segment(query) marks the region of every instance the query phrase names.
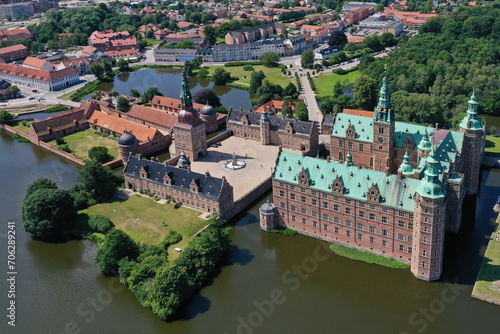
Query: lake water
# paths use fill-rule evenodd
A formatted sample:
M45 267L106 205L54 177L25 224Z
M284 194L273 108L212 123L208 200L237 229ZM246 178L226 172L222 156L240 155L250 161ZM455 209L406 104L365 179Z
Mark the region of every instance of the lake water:
M120 94L129 95L131 89L136 88L141 94L146 91L151 87L157 87L161 93L165 96L173 98L179 98L181 90L181 83L182 77L180 69L164 68L155 68L131 72L126 72L116 75L113 82L105 82L100 85L99 89L108 92L112 90L117 90ZM199 90L203 88L211 88L219 97L222 104L228 109L231 107L238 109L250 110L252 107L250 100L250 93L244 90L233 88L223 85L217 85L207 80L192 77L188 79L190 90L193 95ZM91 94L83 98L87 99L90 98Z
M444 273L441 281L431 283L418 280L407 270L395 270L343 258L325 251L326 243L303 236L289 237L261 232L258 222L258 202L237 219L231 227L232 247L226 264L207 286L196 295L181 312L180 319L169 323L160 321L149 311L140 306L131 292L121 286L116 279L102 277L92 260L97 246L90 241L73 241L61 244L50 244L34 241L23 231L20 210L26 187L38 177L51 177L62 188L69 188L77 179L77 168L29 143L18 143L3 131L0 135L0 171L2 178L0 197L0 270L4 273L0 285L0 333L44 334L75 333L103 334L206 333L364 333L497 333L500 307L476 300L470 296L494 217L492 208L500 189L500 171L486 169L482 175L482 186L475 209L474 198L468 198L464 216L464 225L458 235L447 235ZM17 268L16 295L17 316L16 329L7 325L6 234L8 221L16 221L16 264Z

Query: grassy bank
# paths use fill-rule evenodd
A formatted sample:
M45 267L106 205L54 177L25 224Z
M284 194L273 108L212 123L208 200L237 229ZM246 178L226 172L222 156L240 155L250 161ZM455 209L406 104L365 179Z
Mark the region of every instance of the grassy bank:
M492 235L491 239L488 244L477 279L472 292L472 297L495 304L500 305L500 285L493 289L493 283L500 280L500 228L499 219L497 219L495 231Z
M280 67L269 68L262 65L251 65L254 67L254 71L258 71L262 70L266 76L266 79L275 84L280 84L283 88L287 86L290 82L294 82L293 78L289 78L282 75ZM249 86L252 71L245 71L242 66L233 66L229 67L222 67L227 71L231 73L231 76L240 78L236 81L234 83L242 85ZM213 74L217 68L222 66L208 66L209 76Z
M101 83L101 81L96 79L96 80L87 83L82 87L64 94L58 97L58 99L75 101L76 102L80 101L83 97L94 92L98 87Z
M88 214L100 214L106 216L112 220L116 227L124 231L128 234L137 242L141 242L154 245L158 245L163 238L168 234L170 230L174 230L181 234L183 238L181 242L175 245L175 247L185 248L194 234L203 228L207 223L207 221L199 218L200 212L182 207L174 210L174 204L160 204L151 199L136 195L126 200L120 200L116 199L112 202L98 204L82 211ZM168 253L172 255L176 253L172 251Z
M88 150L95 146L103 146L107 148L109 153L114 159L118 157L118 145L116 140L112 137L102 136L96 133L91 129L86 130L78 132L62 137L71 150L73 155L83 160L88 159ZM49 142L50 145L57 146L55 140Z
M332 244L330 247L333 252L341 256L346 257L350 259L357 260L369 263L372 263L380 265L391 268L400 269L406 269L410 267L410 266L400 262L381 256L369 253L346 247L339 245Z
M341 75L330 72L322 73L317 77L313 77L314 82L315 81L317 89L317 95L321 97L331 96L333 92L333 88L336 83L340 81L341 82L348 81L352 83L354 82L356 78L360 75L360 71L354 71L343 75Z
M500 157L500 136L487 135L486 137L485 150L485 154L490 156L499 157Z
M26 122L18 121L20 122L16 122L14 126L13 124L12 127L26 134L29 134L29 129L32 122ZM25 123L26 125L22 124Z

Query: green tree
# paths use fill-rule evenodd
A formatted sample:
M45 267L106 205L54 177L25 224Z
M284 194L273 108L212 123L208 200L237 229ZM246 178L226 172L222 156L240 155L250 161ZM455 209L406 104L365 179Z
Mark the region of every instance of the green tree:
M328 42L327 42L330 47L340 47L344 46L347 42L347 37L344 32L340 31L334 31L330 36Z
M104 68L102 64L98 62L93 62L90 67L92 74L94 74L97 78L98 79L102 79L104 76L105 72Z
M99 269L105 276L117 275L118 263L121 259L128 258L132 260L136 259L139 255L139 249L136 243L132 239L131 237L124 232L118 229L111 229L106 236L104 240L100 245L93 262L98 264Z
M89 214L88 217L88 224L90 228L97 232L105 234L109 232L114 226L114 225L111 220L107 217L99 214Z
M362 74L355 80L354 85L353 91L357 105L364 110L373 110L376 104L377 100L377 91L378 85L377 81L369 76Z
M217 37L217 33L216 28L215 28L211 25L206 25L203 30L204 37L206 38L210 45L212 45L212 46L216 44Z
M107 76L111 76L113 74L112 65L107 59L103 59L102 61L102 65L104 70L105 75Z
M280 60L280 59L279 55L275 52L270 51L263 54L262 59L263 65L267 67L276 67L278 64Z
M163 96L162 93L160 93L157 87L149 87L147 91L141 94L141 102L143 103L147 103L151 101L152 100L154 96Z
M193 96L193 101L197 103L204 104L208 103L210 105L216 108L220 106L221 106L220 98L217 95L212 89L208 88L203 88L194 93Z
M10 88L10 94L14 96L16 96L20 91L21 90L17 87L19 86L13 85Z
M95 146L88 150L88 155L90 159L93 159L97 161L102 164L103 164L111 160L112 160L112 156L110 155L108 150L107 147L101 146Z
M116 64L121 72L129 71L130 69L129 62L127 60L123 59L119 59L116 63Z
M49 240L60 234L64 229L74 218L76 214L76 210L73 204L73 199L68 191L64 190L49 188L41 188L36 190L24 199L22 209L23 216L25 217L24 227L25 231L31 234L34 238L42 240Z
M289 102L285 102L283 103L282 114L283 116L288 117L292 115L293 113L293 111Z
M306 105L302 102L300 102L296 104L296 118L302 121L308 121L308 111Z
M140 94L138 90L134 88L133 87L130 91L130 96L138 98L140 97Z
M124 112L128 112L130 108L130 106L129 102L127 98L123 96L119 96L117 100L117 110Z
M92 99L96 100L100 100L101 98L101 94L98 92L96 91L92 93L91 98Z
M56 184L53 180L43 177L37 179L31 184L27 187L26 192L25 198L26 198L37 190L42 189L58 189L57 185Z
M118 179L110 168L104 166L96 160L87 160L84 166L79 172L78 180L80 183L82 190L88 194L90 198L92 198L98 202L106 200L112 196L116 190L118 181Z
M14 119L14 115L4 110L0 110L0 123L3 124L10 121Z
M153 39L154 37L154 32L150 29L151 30L147 30L145 36L145 37L149 39Z
M249 88L250 93L256 93L258 89L262 84L262 82L265 77L265 75L263 71L261 70L262 71L258 71L252 72L250 80L250 90Z
M283 96L289 96L293 99L295 99L298 97L299 93L296 86L292 83L291 82L284 88L283 92Z
M304 68L309 68L313 65L314 61L314 53L312 48L308 48L302 53L301 58L301 66Z
M385 8L383 3L377 3L375 7L375 11L378 12L380 12L384 10L384 8Z
M221 67L218 67L214 72L212 76L212 79L216 85L223 85L227 83L231 78L230 73L225 70Z
M110 95L108 96L116 97L120 95L118 91L114 90L110 91L108 94Z

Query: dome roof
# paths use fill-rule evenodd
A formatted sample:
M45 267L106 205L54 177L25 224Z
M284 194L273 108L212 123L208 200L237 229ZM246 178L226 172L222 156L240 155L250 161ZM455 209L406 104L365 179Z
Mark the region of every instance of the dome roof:
M180 159L178 160L177 167L186 169L186 168L190 166L190 161L188 157L186 155L184 151L182 151L180 155Z
M260 213L266 215L271 215L275 213L276 212L276 208L274 204L269 202L265 202L267 203L262 204L259 209Z
M201 108L200 113L203 116L212 116L216 114L216 109L212 106L209 105L207 101L207 104L203 107Z
M185 110L181 110L179 113L179 121L185 123L192 123L196 120L197 116L197 110L193 108L194 109L188 110L190 111Z
M118 144L124 146L132 146L138 144L138 140L137 139L132 133L126 131L119 137L118 142Z

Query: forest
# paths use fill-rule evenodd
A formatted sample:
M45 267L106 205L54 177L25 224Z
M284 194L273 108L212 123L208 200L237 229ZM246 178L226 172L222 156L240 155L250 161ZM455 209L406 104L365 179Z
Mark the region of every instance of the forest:
M469 97L474 91L478 100L480 113L500 116L500 45L498 41L500 37L500 5L461 7L452 13L431 19L419 29L419 33L408 41L399 44L397 49L390 56L379 59L368 57L359 65L362 73L369 76L379 83L384 75L388 77L394 103L397 109L397 116L399 120L431 124L438 123L444 127L455 127L464 115Z

